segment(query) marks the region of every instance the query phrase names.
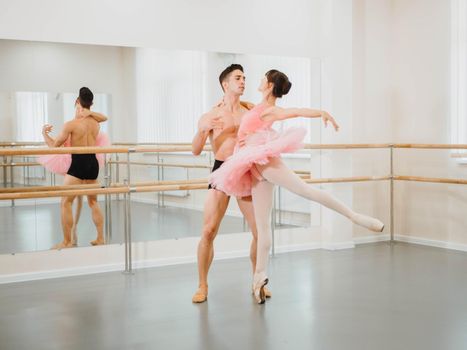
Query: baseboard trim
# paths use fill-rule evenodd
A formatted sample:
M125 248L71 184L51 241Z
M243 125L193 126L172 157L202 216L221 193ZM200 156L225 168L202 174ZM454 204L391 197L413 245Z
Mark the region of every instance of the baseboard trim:
M397 241L409 243L422 245L453 250L467 252L467 244L464 244L434 240L415 236L401 235L395 235L394 237L395 241Z
M380 242L389 241L390 239L390 234L380 234L374 235L373 233L373 235L357 237L353 237L355 238L353 240L356 245L363 244L373 243Z
M336 250L351 249L355 247L355 244L353 240L352 241L336 242L323 242L321 246L323 248L321 249L330 250Z

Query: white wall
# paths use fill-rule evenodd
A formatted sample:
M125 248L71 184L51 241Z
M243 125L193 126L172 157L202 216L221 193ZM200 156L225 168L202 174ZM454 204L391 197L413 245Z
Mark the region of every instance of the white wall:
M70 0L46 0L39 2L29 0L7 1L1 0L2 10L0 14L0 38L63 42L85 43L124 46L203 50L224 52L304 55L309 55L319 43L319 34L316 30L319 20L319 0L293 0L286 3L279 0L264 0L250 1L246 0L228 1L207 0L203 1L175 0L171 1L157 0L145 0L127 1L121 0L103 1L83 0L78 3ZM274 30L269 30L272 22Z
M450 101L449 83L450 71L450 2L445 0L354 0L353 47L353 128L354 142L445 143L450 143L449 131ZM465 213L467 209L467 189L462 185L452 186L440 184L397 182L396 186L395 211L395 233L413 239L432 240L436 243L456 247L467 242ZM467 169L456 163L450 156L450 151L406 150L395 150L395 173L401 175L416 175L432 177L465 178ZM354 205L356 209L376 215L388 223L388 201L381 203L380 198L388 198L388 186L384 184L368 184L354 187ZM383 175L388 173L388 151L353 151L360 156L354 158L354 175ZM367 234L357 227L354 232L358 236Z
M450 1L440 0L413 0L409 2L401 0L393 0L393 33L392 44L393 58L393 71L391 100L393 120L394 138L395 142L450 143L449 129L450 99ZM451 186L440 184L426 184L404 183L398 185L400 195L396 198L398 219L395 232L410 236L421 236L427 239L463 244L467 244L467 222L464 215L467 210L467 190L465 186ZM400 160L396 165L399 173L438 177L456 177L465 178L467 169L457 164L450 156L449 151L424 151L398 150Z
M353 0L353 48L352 55L353 61L352 68L353 72L352 87L352 104L353 143L391 143L393 138L391 102L390 97L392 63L391 59L392 9L391 0ZM354 185L354 198L353 205L356 211L362 212L377 217L387 224L384 232L389 232L389 223L390 219L389 210L389 183L386 181L357 184ZM347 153L353 155L353 176L380 176L389 174L389 150L376 150L354 150ZM358 237L368 235L368 231L359 227L354 227L354 235Z

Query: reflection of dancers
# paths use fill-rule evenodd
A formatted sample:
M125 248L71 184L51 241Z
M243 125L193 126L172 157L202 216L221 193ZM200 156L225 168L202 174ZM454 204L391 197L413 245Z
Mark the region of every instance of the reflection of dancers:
M52 129L52 125L45 125L43 128L43 136L46 142L49 147L59 147L65 144L68 140L70 146L77 147L90 147L97 146L99 137L101 146L109 142L104 134L99 134L99 128L98 121L105 121L107 118L101 114L89 111L93 100L93 93L87 88L84 87L80 89L79 96L76 102L76 111L75 118L65 124L62 130L55 140L48 134ZM83 184L92 184L97 183L97 178L99 170L99 165L98 158L103 162L103 157L97 157L95 154L75 154L62 157L55 155L47 157L41 157L39 160L46 168L57 173L62 173L66 171L64 182L65 185ZM80 212L80 200L78 200L78 206L75 220L73 219L72 208L73 199L77 196L68 196L62 198L61 205L61 218L64 238L62 242L54 246L53 249L67 248L73 246L76 240L72 238L72 231L76 231L76 227ZM98 204L96 195L87 195L88 203L92 212L92 217L97 230L97 238L90 244L95 245L104 244L103 229L103 217ZM67 163L69 165L65 171Z
M37 157L37 161L45 167L49 171L61 175L66 175L67 172L71 164L71 154L53 154L51 155L43 155ZM76 209L71 230L71 242L72 246L77 246L77 227L82 207L83 200L82 196L77 196ZM100 131L96 140L96 146L101 147L105 147L110 145L110 141L107 135ZM99 122L105 122L108 118L98 112L93 112L89 115ZM95 155L101 169L104 165L104 159L105 155L101 153ZM71 147L70 138L62 145L65 147Z
M290 128L281 132L274 131L271 127L274 121L293 118L301 116L311 118L322 117L326 126L329 121L337 131L339 126L330 115L324 111L305 108L290 108L286 109L275 106L276 100L289 92L291 85L286 75L276 70L272 70L267 72L260 85L259 90L263 96L262 102L250 111L246 113L242 120L238 133L239 146L235 154L225 162L222 167L211 174L209 183L214 187L231 195L242 196L252 193L254 210L257 225L258 235L257 261L254 279L254 295L258 303L265 303L264 286L268 283L267 272L268 256L271 244L270 219L273 197L273 191L274 185L279 185L303 197L321 204L345 216L355 223L377 232L381 232L385 226L379 220L357 213L325 191L316 189L307 184L284 164L280 157L281 153L292 152L302 147L302 142L306 132L303 128Z

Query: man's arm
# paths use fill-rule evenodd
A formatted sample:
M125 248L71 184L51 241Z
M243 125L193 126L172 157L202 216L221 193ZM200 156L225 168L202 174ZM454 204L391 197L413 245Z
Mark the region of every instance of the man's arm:
M192 144L192 151L193 155L199 155L202 151L206 143L207 138L208 138L211 131L216 128L222 128L223 124L220 117L214 115L215 109L210 112L203 115L200 119L198 123L198 130L193 139Z
M199 155L202 151L206 143L206 141L209 136L210 131L204 131L198 130L193 139L192 144L192 154L195 155Z

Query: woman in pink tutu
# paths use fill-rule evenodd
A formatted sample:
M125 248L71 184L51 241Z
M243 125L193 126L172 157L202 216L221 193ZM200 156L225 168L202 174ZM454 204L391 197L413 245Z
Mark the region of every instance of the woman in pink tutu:
M279 185L305 198L319 203L345 216L355 223L376 232L381 232L385 225L378 220L355 212L330 194L306 184L302 179L286 166L280 157L281 153L293 152L301 148L306 131L302 128L291 128L278 132L270 128L275 121L299 117L316 118L321 117L326 125L329 121L337 132L339 127L332 116L324 111L306 108L283 108L276 106L276 100L289 92L291 85L287 76L283 73L276 70L269 70L262 80L259 89L263 96L262 102L244 115L241 122L238 133L238 142L236 152L224 162L222 166L211 174L209 181L212 186L230 195L241 196L252 195L258 234L257 261L253 284L254 296L259 304L265 303L264 287L268 282L267 269L271 240L270 218L273 200L273 191L274 185Z

